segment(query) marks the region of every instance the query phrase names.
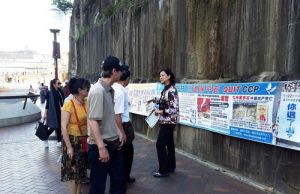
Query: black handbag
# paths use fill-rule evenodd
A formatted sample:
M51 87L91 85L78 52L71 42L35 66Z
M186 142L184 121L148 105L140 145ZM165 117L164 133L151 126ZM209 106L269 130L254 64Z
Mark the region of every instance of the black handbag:
M43 141L48 139L48 138L50 134L48 132L48 127L45 123L45 121L41 122L40 120L36 127L36 131L35 135L41 140Z
M131 122L125 122L121 124L123 125L123 127L126 137L126 143L130 144L134 140L135 136L134 130L132 126Z

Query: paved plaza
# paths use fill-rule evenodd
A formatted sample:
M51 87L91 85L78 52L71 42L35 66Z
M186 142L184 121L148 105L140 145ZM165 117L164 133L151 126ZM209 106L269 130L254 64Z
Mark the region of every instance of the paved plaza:
M42 142L35 137L34 132L35 123L22 124L24 125L0 128L0 186L0 193L5 194L18 193L22 194L26 193L41 193L39 194L55 193L59 194L68 193L68 189L66 183L60 182L60 165L57 161L60 154L60 149L56 147L54 140L50 142L49 149L44 149ZM196 161L185 156L177 154L177 171L167 178L158 179L152 177L152 172L157 169L157 162L155 144L138 135L134 141L135 153L132 175L138 180L133 184L128 186L128 194L162 194L166 193L179 194L196 194L207 193L212 194L217 193L244 194L262 194L263 192L255 188L240 182L221 173L201 165Z
M60 154L60 148L57 148L55 139L52 135L49 144L49 149L45 149L42 142L34 135L37 122L33 122L20 125L0 128L0 194L10 194L14 193L25 194L68 194L68 188L66 183L60 182L60 163L57 161ZM128 194L163 194L167 193L178 194L218 194L222 193L229 194L263 194L264 192L230 177L225 175L219 171L211 169L195 160L176 152L177 162L177 170L167 178L154 178L152 174L157 168L158 164L156 154L155 143L146 139L143 135L137 134L134 143L135 151L132 174L136 179L135 183L128 186ZM37 105L43 110L43 106L37 102Z

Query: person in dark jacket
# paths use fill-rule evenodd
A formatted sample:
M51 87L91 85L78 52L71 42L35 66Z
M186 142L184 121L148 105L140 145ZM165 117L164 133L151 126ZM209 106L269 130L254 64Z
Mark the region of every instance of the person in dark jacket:
M159 121L160 127L156 144L157 153L159 165L158 171L153 173L153 176L157 178L170 176L169 175L170 172L174 172L176 167L175 150L173 133L176 125L179 121L179 104L178 93L175 86L175 77L173 73L172 73L170 69L162 69L160 72L160 82L165 85L165 86L158 101L157 101L159 108L154 112L160 116Z
M41 83L39 87L40 93L40 99L42 104L44 104L44 103L46 99L46 95L47 93L46 89L44 85L44 83Z
M56 135L57 139L57 147L61 147L61 107L63 106L64 98L65 98L63 93L61 89L61 83L59 79L52 79L50 83L50 90L47 95L46 98L46 104L45 109L44 118L48 122L46 122L49 128L49 136L55 130ZM47 139L46 141L44 141L45 148L49 147Z
M66 98L70 95L70 91L69 82L68 80L64 82L66 83L65 84L62 88L62 90L64 94L65 98Z

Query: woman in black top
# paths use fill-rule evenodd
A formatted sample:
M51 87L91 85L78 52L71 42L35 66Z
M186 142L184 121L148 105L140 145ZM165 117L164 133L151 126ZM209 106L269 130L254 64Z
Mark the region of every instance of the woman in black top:
M55 129L57 140L57 146L60 147L61 145L61 126L60 128L61 122L61 107L63 106L64 98L65 98L63 93L61 89L61 83L59 79L52 79L50 83L50 90L47 95L46 98L46 105L45 110L44 119L47 119L47 124L50 129L49 130L49 136ZM48 140L44 141L45 145L45 147L48 147Z

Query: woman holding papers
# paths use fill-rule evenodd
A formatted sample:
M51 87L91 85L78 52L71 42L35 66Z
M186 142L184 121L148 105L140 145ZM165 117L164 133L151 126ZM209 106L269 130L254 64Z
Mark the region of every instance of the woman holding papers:
M158 171L153 173L153 176L157 178L169 176L169 173L174 171L176 167L175 150L173 132L176 125L179 121L179 110L178 95L177 91L175 87L175 77L173 73L172 73L170 69L162 69L159 74L160 74L160 82L165 85L164 89L161 93L161 97L155 102L160 106L155 112L155 113L160 116L159 119L160 128L156 144L159 166Z

